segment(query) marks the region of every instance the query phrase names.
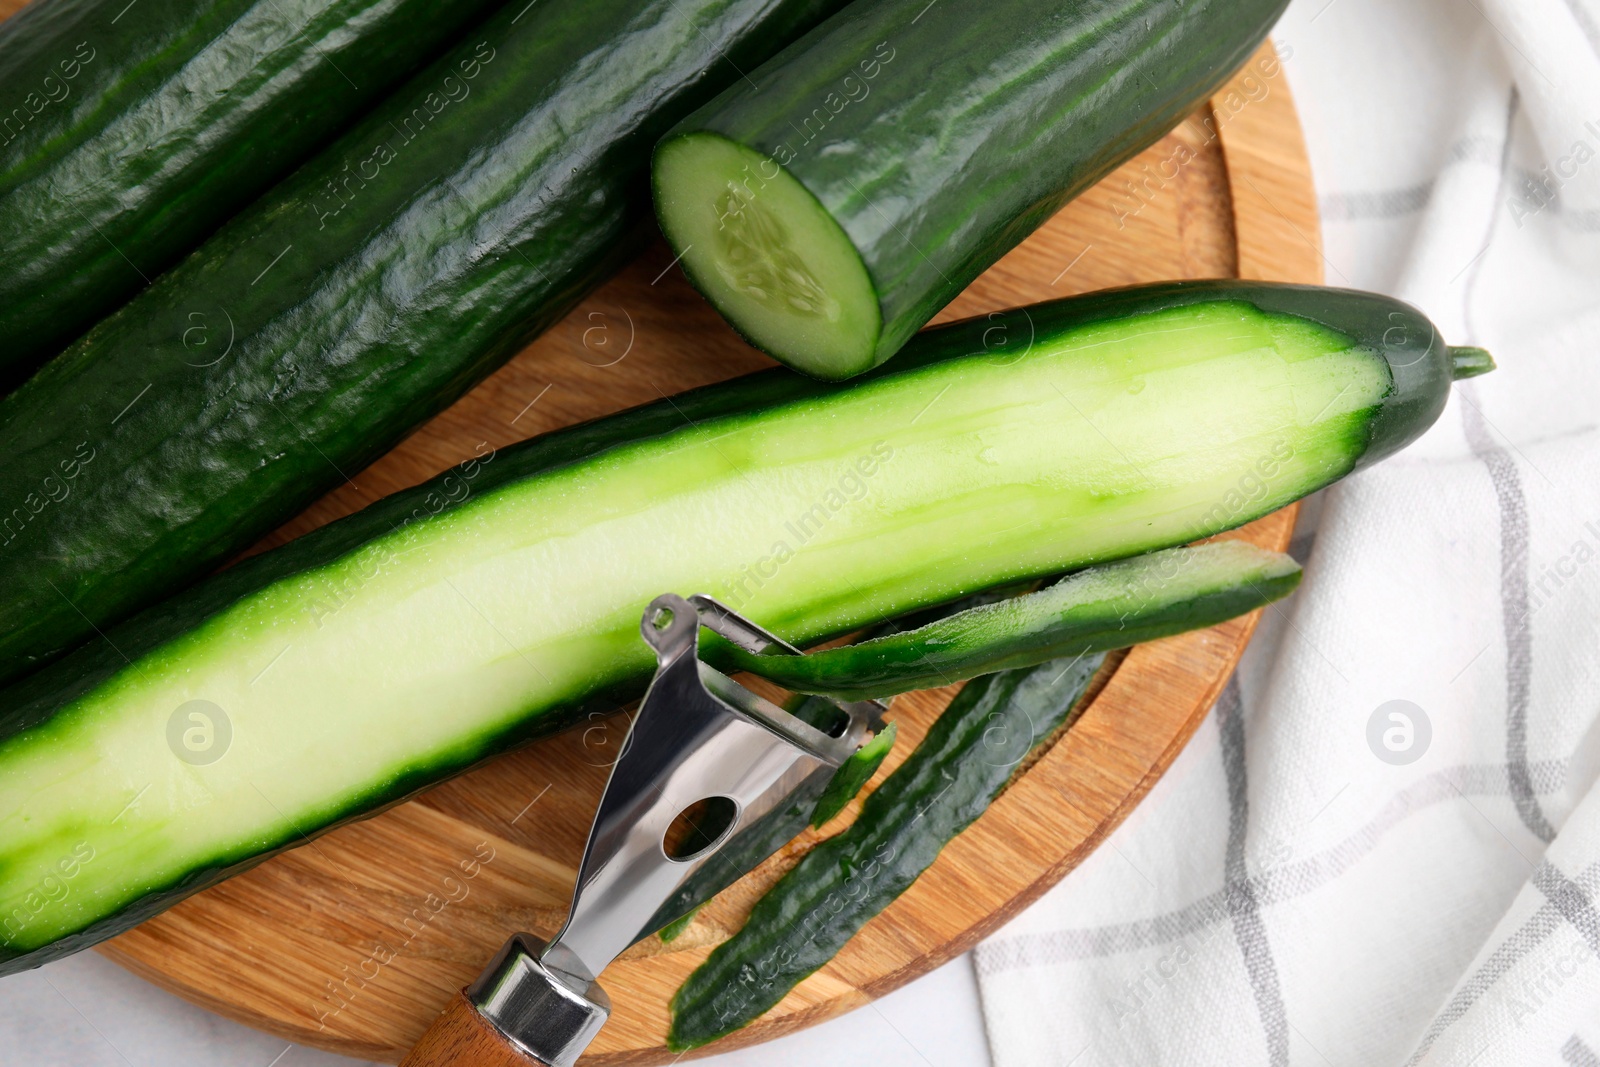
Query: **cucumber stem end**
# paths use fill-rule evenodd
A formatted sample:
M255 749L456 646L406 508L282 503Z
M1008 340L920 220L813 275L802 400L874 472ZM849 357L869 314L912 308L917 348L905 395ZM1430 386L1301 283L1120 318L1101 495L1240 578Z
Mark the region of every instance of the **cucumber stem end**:
M1491 354L1483 348L1468 346L1452 346L1449 350L1452 368L1452 380L1458 381L1478 376L1496 369L1496 364Z

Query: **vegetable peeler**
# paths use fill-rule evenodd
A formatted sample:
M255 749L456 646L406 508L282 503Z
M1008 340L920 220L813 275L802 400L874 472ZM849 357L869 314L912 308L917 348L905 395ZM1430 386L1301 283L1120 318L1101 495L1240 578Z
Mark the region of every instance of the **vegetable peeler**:
M427 1030L401 1067L471 1064L475 1067L571 1067L610 1016L610 1001L596 980L603 968L628 947L695 908L776 850L805 826L814 803L837 771L881 724L884 706L876 701L825 704L826 719L816 726L757 695L701 660L699 642L702 627L750 653L804 654L711 597L665 595L652 600L641 620L641 634L657 655L657 669L613 766L588 837L565 924L549 943L529 933L513 934L478 979L462 991Z

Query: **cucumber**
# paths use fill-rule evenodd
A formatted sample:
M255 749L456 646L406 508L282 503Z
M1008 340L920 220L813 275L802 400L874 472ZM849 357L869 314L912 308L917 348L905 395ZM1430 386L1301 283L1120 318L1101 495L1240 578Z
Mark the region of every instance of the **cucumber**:
M823 694L848 701L942 686L1004 669L1030 667L1044 661L1116 649L1226 621L1288 595L1299 583L1302 569L1290 557L1233 540L1170 549L1086 569L1043 591L971 609L916 629L798 657L786 655L759 655L728 645L727 657L734 665L796 692Z
M864 924L909 888L948 842L978 817L1003 790L1033 748L1058 734L1103 661L1103 653L981 676L968 683L952 701L914 752L865 800L859 816L847 829L815 846L757 902L745 925L691 974L673 998L668 1047L676 1052L698 1047L743 1027L773 1006L800 981L833 958Z
M0 119L0 251L7 268L0 276L0 384L10 385L129 297L329 138L501 0L462 0L441 6L428 0L142 0L38 0L0 26L0 82L11 99Z
M115 933L220 877L348 819L363 816L510 746L640 693L654 663L637 630L642 609L663 590L705 591L799 645L979 591L1188 542L1253 519L1403 447L1438 417L1458 358L1411 308L1385 297L1306 287L1184 282L1077 298L927 331L889 365L850 385L830 385L774 369L495 452L207 580L0 693L0 945L6 970L36 965ZM91 851L62 894L52 890L80 846Z
M394 94L346 135L244 211L207 242L0 404L0 682L17 676L221 563L334 487L479 381L613 271L648 226L647 154L668 125L836 6L841 0L595 0L585 3L511 4Z
M692 282L748 341L796 370L834 381L880 364L983 271L1070 200L1159 138L1209 97L1249 56L1284 10L1287 0L1072 0L1043 7L1029 0L992 0L981 8L922 0L858 0L680 124L655 150L653 181L659 223Z

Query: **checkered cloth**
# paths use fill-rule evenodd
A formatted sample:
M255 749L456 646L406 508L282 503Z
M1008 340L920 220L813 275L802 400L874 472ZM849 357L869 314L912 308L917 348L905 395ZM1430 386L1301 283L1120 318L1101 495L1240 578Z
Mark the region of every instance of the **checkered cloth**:
M1083 866L975 953L996 1067L1132 1065L1600 1064L1600 568L1600 0L1297 0L1275 35L1303 118L1323 213L1328 283L1391 292L1422 307L1454 343L1487 346L1501 364L1496 374L1461 384L1436 428L1407 452L1330 490L1306 512L1295 549L1309 561L1302 591L1270 615L1212 716L1149 798Z

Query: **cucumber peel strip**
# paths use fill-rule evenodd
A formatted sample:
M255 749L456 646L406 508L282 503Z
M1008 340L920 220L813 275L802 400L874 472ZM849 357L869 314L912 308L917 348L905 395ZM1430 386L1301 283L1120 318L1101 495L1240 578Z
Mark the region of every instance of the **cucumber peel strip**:
M897 723L890 722L854 753L840 766L818 800L810 821L811 828L819 828L841 812L872 777L892 749L897 733Z
M866 640L803 657L739 654L740 666L802 693L807 685L824 695L857 699L978 676L952 702L921 746L869 797L858 821L811 852L759 901L746 927L718 949L675 995L669 1047L681 1051L704 1044L752 1022L809 973L827 962L857 930L909 887L943 847L997 797L1029 755L1065 724L1110 649L1221 622L1285 596L1297 586L1302 570L1291 558L1241 541L1227 540L1161 551L1085 569L1040 592L990 591L877 627ZM893 747L898 725L891 722L839 768L816 801L809 824L817 829L841 812L875 774ZM831 884L840 871L867 876L871 891L845 894L849 901L827 931L795 939L783 937L819 890L837 897ZM1025 724L1028 743L1015 759L993 760L993 737L1008 739ZM815 693L790 701L791 712L809 721L826 705ZM693 911L661 929L662 941L673 940L692 922ZM924 791L925 778L938 788L932 801L907 804L907 795ZM910 845L898 840L930 811L935 814ZM941 805L950 787L961 785L950 805ZM974 715L986 728L971 735Z
M949 841L974 821L1005 788L1034 751L1060 734L1104 661L1103 653L983 676L958 693L914 752L865 801L859 816L849 827L813 848L757 902L742 930L716 948L674 994L667 1047L675 1052L699 1047L747 1025L777 1003L805 977L827 963L870 920L910 887Z
M817 799L809 819L809 825L814 829L819 828L841 812L875 774L892 749L897 733L897 724L890 721L838 768ZM703 902L657 930L660 939L664 944L673 941L687 929L703 906ZM799 826L790 826L797 833ZM813 696L804 700L818 700Z
M700 910L698 906L663 926L658 932L658 936L663 943L669 943L677 938L689 927Z
M961 611L917 628L802 656L751 653L728 646L731 664L794 691L848 700L861 700L949 684L1001 670L1030 667L1049 660L1107 651L1220 623L1287 596L1299 583L1302 568L1290 557L1238 540L1226 540L1159 551L1082 570L1043 590Z

